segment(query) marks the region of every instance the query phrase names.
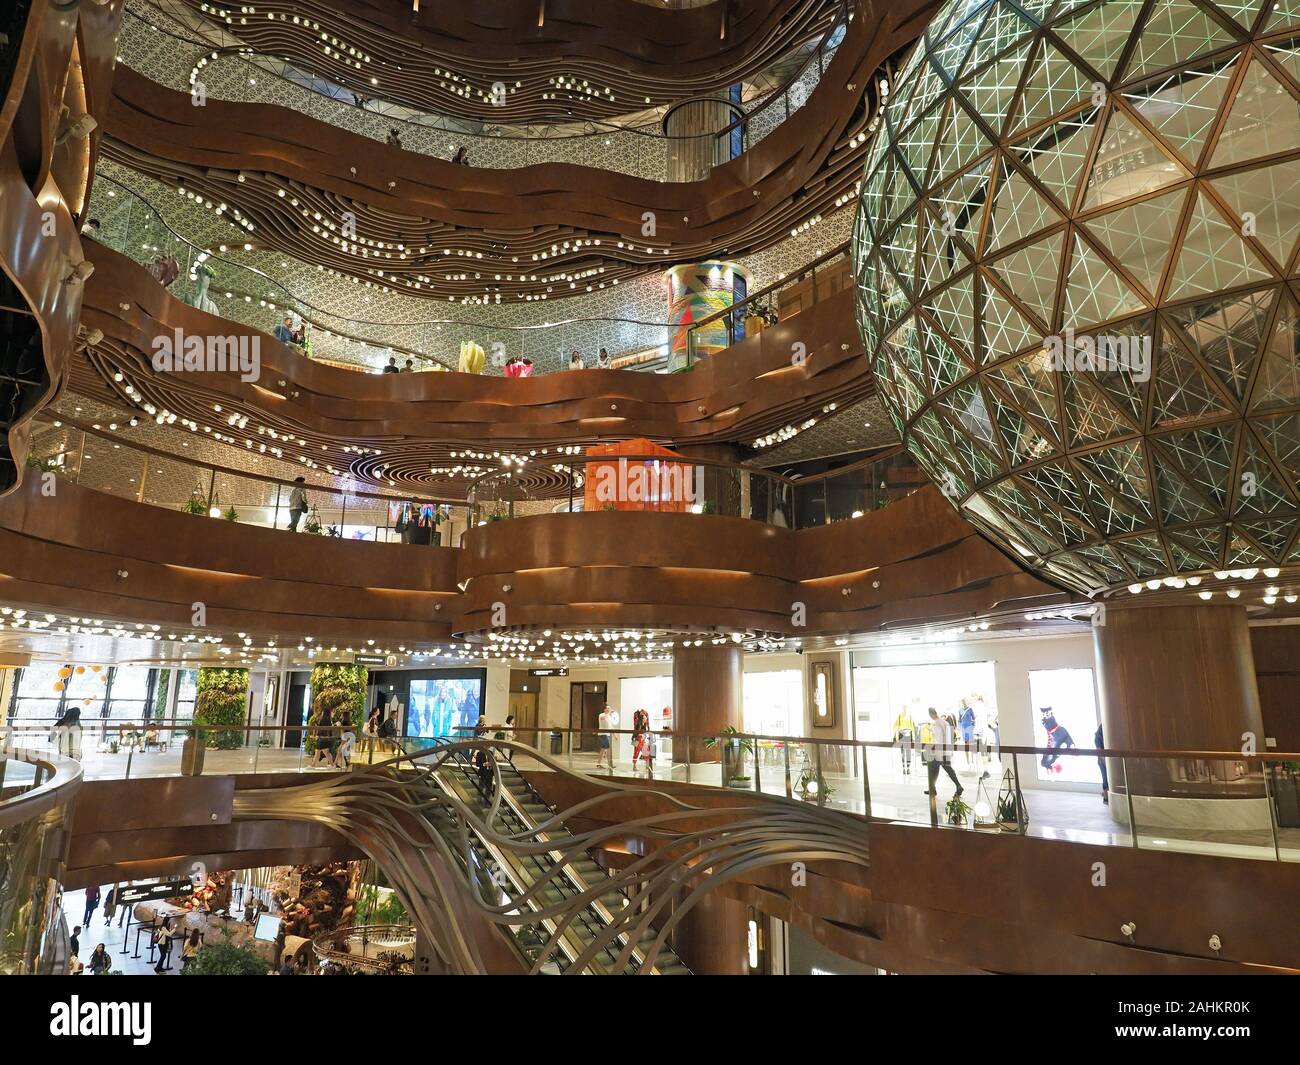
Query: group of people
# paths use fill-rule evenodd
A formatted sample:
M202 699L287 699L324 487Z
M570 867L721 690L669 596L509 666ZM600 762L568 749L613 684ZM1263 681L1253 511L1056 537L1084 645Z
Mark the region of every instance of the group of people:
M315 749L309 768L328 768L348 769L356 741L347 709L333 712L327 707L322 709L314 724Z
M595 368L602 369L612 369L612 361L605 347L601 347L596 358ZM580 352L576 349L571 352L568 370L580 370L586 368L586 364Z
M89 930L95 913L103 902L103 927L110 927L116 915L119 928L125 922L130 911L129 905L121 901L122 884L114 884L105 896L98 884L86 888L82 923L74 926L69 938L69 975L79 975L88 970L92 975L106 975L112 970L112 960L104 942L98 943L87 961L83 962L80 956L80 939L83 929ZM149 939L158 954L153 972L160 974L169 970L176 934L171 917L160 918ZM182 972L192 963L203 943L202 930L195 928L184 935L181 948Z
M658 732L652 727L650 713L644 709L636 709L632 718L632 767L634 773L640 764L644 763L648 775L653 776L655 759L658 753ZM606 703L598 718L597 755L596 769L606 768L613 772L613 738L621 720L619 712ZM663 716L666 721L672 712L665 706Z
M281 324L276 326L273 332L275 339L287 344L292 344L303 349L306 353L310 354L310 336L305 321L300 320L295 327L293 316L286 316Z
M363 727L368 757L372 758L376 747L382 753L386 752L393 742L397 734L396 726L391 716L387 714L382 701L378 701L371 711Z
M398 366L396 356L390 356L388 364L382 368L382 374L387 374L410 373L415 372L413 358L407 358L403 366Z

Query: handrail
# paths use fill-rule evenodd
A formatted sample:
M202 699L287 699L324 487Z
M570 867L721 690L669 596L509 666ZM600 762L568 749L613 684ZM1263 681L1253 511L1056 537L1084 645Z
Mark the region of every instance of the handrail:
M753 293L747 294L745 298L692 323L691 330L703 328L715 322L730 317L753 302L760 300L779 290L792 286L819 267L832 260L848 253L851 242L846 240L834 248L811 261L792 274L788 274L784 277Z
M1060 756L1169 759L1174 758L1254 762L1300 762L1300 752L1260 751L1252 753L1187 749L1166 750L1075 747L1071 748L1052 748L1012 745L985 745L987 749L1011 755L1036 755L1051 754ZM938 744L915 741L910 745L898 742L738 732L686 732L651 729L657 737L674 740L753 740L780 743L873 749L900 749L939 748ZM197 724L192 722L168 723L148 721L148 727L160 730L219 732L307 732L343 726L242 724L238 725ZM529 727L494 724L487 725L491 732L526 734L559 733L569 735L612 736L616 735L637 736L638 731L626 728L584 729L539 724ZM403 752L410 759L446 744L432 737L402 735L392 738L399 741L417 741L426 745ZM146 723L136 719L91 717L82 720L82 726L107 724L113 728L124 724L142 728ZM47 728L54 718L14 718L0 724L0 730L12 730L40 722ZM457 726L454 731L473 737L476 726ZM946 750L964 750L966 745L955 740ZM44 752L28 752L45 758Z
M77 761L49 753L6 746L0 752L5 757L30 764L37 768L36 783L17 795L0 801L0 829L31 820L58 805L66 804L80 787L82 780L82 765ZM4 736L8 728L0 723L0 736Z

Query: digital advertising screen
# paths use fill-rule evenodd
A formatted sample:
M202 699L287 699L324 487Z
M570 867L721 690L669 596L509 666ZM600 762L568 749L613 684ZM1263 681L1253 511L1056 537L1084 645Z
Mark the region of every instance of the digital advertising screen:
M428 739L465 737L466 733L456 731L462 727L473 728L482 713L484 680L481 674L472 677L460 676L438 677L411 680L406 725L407 735Z

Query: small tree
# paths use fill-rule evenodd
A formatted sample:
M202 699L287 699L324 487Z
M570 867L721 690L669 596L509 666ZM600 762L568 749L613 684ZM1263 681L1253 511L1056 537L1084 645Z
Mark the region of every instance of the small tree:
M194 710L194 725L232 726L208 733L200 729L195 730L196 737L205 741L206 745L220 749L234 749L241 746L242 738L237 726L244 725L249 677L248 669L203 668L198 671L197 692Z
M270 966L249 947L234 945L227 936L226 941L202 945L196 955L182 971L182 975L267 975Z

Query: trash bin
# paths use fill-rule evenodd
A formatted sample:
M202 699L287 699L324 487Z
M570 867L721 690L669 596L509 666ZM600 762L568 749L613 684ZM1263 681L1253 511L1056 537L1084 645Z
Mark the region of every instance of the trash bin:
M558 730L552 730L550 736L550 754L555 755L559 755L563 754L563 734Z

